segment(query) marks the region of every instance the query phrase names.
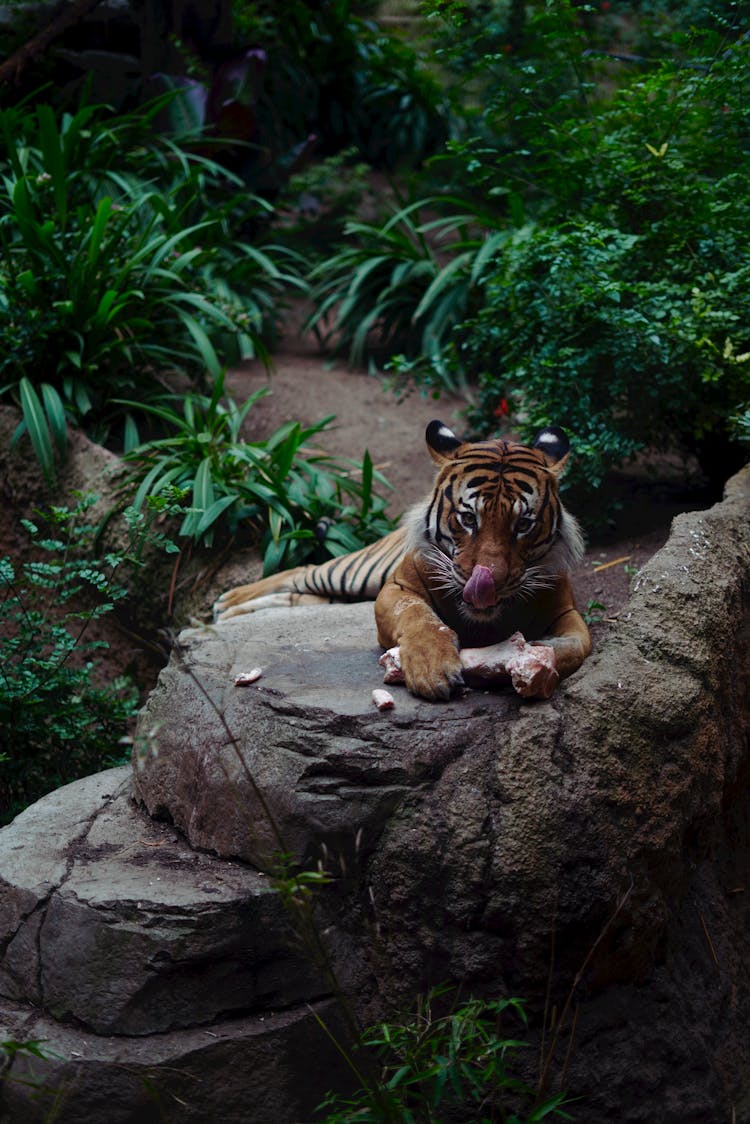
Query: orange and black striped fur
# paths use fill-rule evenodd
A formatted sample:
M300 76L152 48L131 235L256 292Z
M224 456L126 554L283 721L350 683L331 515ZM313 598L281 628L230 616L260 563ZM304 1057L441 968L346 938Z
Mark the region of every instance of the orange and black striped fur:
M374 599L379 642L386 648L398 645L407 686L415 694L432 699L446 699L462 682L459 648L497 643L519 630L527 639L554 647L558 675L562 678L577 670L590 651L589 632L574 603L568 572L584 552L579 528L559 499L558 482L568 460L569 442L561 429L542 429L530 447L498 440L464 443L440 421L432 421L426 431L427 449L439 468L432 493L406 516L403 526L367 548L322 564L297 568L227 592L216 603L217 621L265 607L325 599L352 600Z

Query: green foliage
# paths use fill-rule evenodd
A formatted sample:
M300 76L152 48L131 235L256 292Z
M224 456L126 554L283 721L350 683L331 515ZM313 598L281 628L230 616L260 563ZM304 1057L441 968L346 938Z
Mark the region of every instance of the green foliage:
M721 430L735 403L746 400L750 389L747 282L749 261L736 271L692 276L693 286L664 278L642 279L638 267L637 236L584 223L558 228L527 226L510 237L485 281L485 302L476 317L461 326L456 356L464 371L469 367L481 391L471 419L480 431L493 426L500 399L510 402L526 436L547 424L561 424L576 435L576 460L589 483L598 484L610 463L623 461L643 446L700 451L706 434Z
M279 213L283 216L282 236L285 244L296 248L304 254L310 267L314 265L315 258L327 254L342 241L346 224L365 201L380 210L376 191L368 178L369 166L359 159L355 148L348 148L334 155L317 161L291 176L278 202Z
M482 435L509 424L526 437L550 422L567 428L577 450L572 478L598 487L608 468L649 447L696 454L709 477L719 480L735 463L730 420L750 402L750 310L748 306L750 198L747 135L750 113L750 43L738 34L731 5L716 5L703 33L691 29L669 43L665 34L652 42L657 53L614 71L609 55L613 26L593 10L567 3L522 5L493 3L477 17L464 5L435 5L434 20L448 24L435 52L464 99L463 128L432 167L446 188L439 228L412 220L436 198L410 203L385 227L350 227L358 242L317 267L313 324L331 314L330 336L361 364L374 348L404 353L390 364L429 386L477 386L470 422ZM436 245L436 231L452 233Z
M586 607L582 613L583 618L587 625L591 625L600 623L604 620L603 613L607 607L601 601L594 599L590 599L587 603Z
M414 1017L405 1023L380 1024L365 1033L361 1042L365 1051L375 1053L380 1073L374 1088L363 1087L351 1100L331 1095L320 1108L326 1110L325 1124L354 1124L358 1122L413 1124L436 1124L443 1120L470 1120L480 1124L528 1124L553 1116L568 1118L561 1108L566 1099L562 1093L537 1103L536 1093L515 1075L518 1051L526 1045L506 1028L509 1016L515 1025L527 1023L523 1005L517 998L492 1001L470 999L445 1015L436 1012L445 989L436 989L419 1005Z
M130 680L120 677L104 687L97 684L97 666L106 642L86 639L87 626L109 613L125 591L115 583L116 572L125 562L137 564L144 543L149 536L148 520L129 512L130 550L94 558L93 541L95 527L85 522L86 512L96 497L80 498L74 507L54 507L38 516L38 523L24 521L35 557L19 566L8 557L0 559L0 786L0 820L8 820L24 806L54 788L105 766L119 756L118 746L137 707L137 691Z
M239 406L230 398L223 400L223 377L216 378L212 396L185 395L181 413L167 405L143 407L173 432L142 445L127 454L134 467L132 478L138 485L132 505L139 510L148 497L160 496L168 488L183 490L189 503L179 534L210 546L218 530L222 535L235 534L242 523L249 524L260 535L266 573L308 560L347 553L385 534L393 524L384 514L385 502L375 493L375 483L387 483L374 469L368 453L360 466L337 460L316 449L302 449L330 423L332 417L306 428L295 422L286 423L265 440L248 442L241 438L241 428L251 407L265 391L264 387Z
M160 392L162 373L178 370L193 380L217 375L226 360L258 353L263 358L276 303L289 285L302 285L291 257L273 246L263 249L237 238L238 229L268 208L216 164L183 153L171 142L154 137L143 143L161 101L136 114L113 117L100 107L83 106L77 113L56 115L50 106L0 111L0 391L19 401L34 449L48 476L53 474L55 448L63 448L66 419L85 425L95 437L105 436L116 417L111 400L128 394L141 402Z
M750 405L748 405L742 411L735 415L730 420L732 431L737 440L747 443L750 442Z
M645 446L696 452L710 476L728 469L728 418L750 395L750 309L747 296L750 261L745 234L750 213L744 134L750 78L747 45L737 44L723 56L706 59L698 68L665 66L619 91L598 113L594 127L582 120L570 124L568 156L558 163L560 188L553 222L550 202L545 205L544 220L513 233L484 278L485 300L481 311L459 331L458 364L477 378L482 392L473 422L484 431L490 426L499 397L510 398L528 435L538 424L559 423L573 432L583 474L596 485L606 468ZM560 221L572 209L590 217Z
M497 236L486 236L478 230L476 213L451 213L445 218L434 216L434 208L447 202L433 197L398 209L383 225L349 222L344 231L352 243L311 271L311 296L317 307L306 325L317 330L324 343L333 343L335 350L346 351L352 365L364 365L368 351L403 352L407 360L419 357L423 364L431 366L437 382L452 388L452 374L443 360L451 333L469 309L476 283L486 261L496 247ZM433 209L430 217L421 219L419 213Z

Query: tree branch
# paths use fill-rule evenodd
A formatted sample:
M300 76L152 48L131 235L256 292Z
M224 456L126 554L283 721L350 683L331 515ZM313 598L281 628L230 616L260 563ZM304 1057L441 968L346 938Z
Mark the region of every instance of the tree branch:
M68 6L45 28L31 38L0 65L0 83L17 82L25 66L35 57L45 52L51 43L68 29L80 21L102 1L100 0L76 0L76 2Z

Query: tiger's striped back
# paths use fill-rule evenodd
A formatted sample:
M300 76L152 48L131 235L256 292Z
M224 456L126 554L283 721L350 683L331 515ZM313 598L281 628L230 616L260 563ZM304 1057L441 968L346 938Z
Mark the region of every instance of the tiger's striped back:
M293 605L308 600L340 600L347 601L374 600L405 554L407 539L407 528L400 527L377 541L355 552L327 560L323 563L297 567L228 591L217 602L214 608L214 616L217 621L227 620L233 616L275 606Z
M293 583L294 591L323 597L356 601L375 599L383 585L405 553L407 537L405 528L400 527L377 541L357 551L331 559L323 563L299 568Z

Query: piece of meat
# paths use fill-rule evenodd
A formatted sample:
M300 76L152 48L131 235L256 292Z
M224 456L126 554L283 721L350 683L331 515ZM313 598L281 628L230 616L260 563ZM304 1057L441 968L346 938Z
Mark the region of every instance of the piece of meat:
M380 710L393 709L395 705L395 701L393 697L389 692L382 689L374 689L372 693L372 700L375 706Z
M486 647L462 649L460 655L464 671L464 677L467 682L501 682L509 678L515 691L523 697L550 698L559 680L554 650L551 646L527 643L522 634L517 632L504 642Z
M379 659L379 663L384 669L383 682L387 684L403 684L404 678L400 660L400 651L399 647L394 647L384 652Z
M241 673L236 676L234 683L234 685L240 687L247 686L252 684L262 677L263 672L261 668L257 667L247 672Z
M459 651L466 684L499 683L510 681L517 693L524 697L550 698L559 680L554 650L551 646L527 643L522 634L518 631L505 642L478 648L465 648ZM399 647L388 649L378 660L384 669L384 683L404 683L404 677L401 668Z

